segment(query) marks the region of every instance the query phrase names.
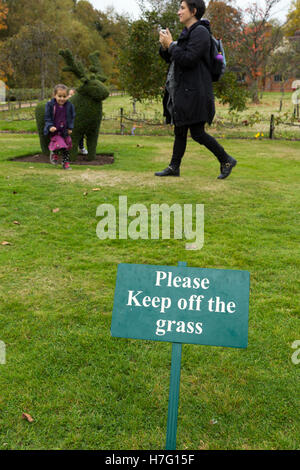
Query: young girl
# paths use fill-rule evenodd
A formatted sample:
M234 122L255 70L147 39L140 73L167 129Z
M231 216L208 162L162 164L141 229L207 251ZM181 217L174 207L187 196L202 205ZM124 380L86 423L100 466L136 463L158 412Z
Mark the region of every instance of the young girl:
M62 84L57 84L54 89L54 97L46 104L45 113L45 120L44 135L50 135L50 142L49 146L50 154L50 161L53 165L58 163L58 153L61 153L62 159L63 169L67 170L71 169L69 162L69 151L72 147L71 133L74 126L75 110L73 104L68 101L68 88Z

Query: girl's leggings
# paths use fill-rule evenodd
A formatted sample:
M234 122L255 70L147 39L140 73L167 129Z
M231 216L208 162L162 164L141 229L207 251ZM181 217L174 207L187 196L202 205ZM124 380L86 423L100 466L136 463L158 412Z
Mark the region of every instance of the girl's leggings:
M65 163L70 161L70 157L69 152L67 149L60 149L62 157L62 163Z

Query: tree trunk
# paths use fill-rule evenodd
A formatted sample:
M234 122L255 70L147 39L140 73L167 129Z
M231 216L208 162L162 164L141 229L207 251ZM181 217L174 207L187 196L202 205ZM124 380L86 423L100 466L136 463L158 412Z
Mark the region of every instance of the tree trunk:
M254 79L251 87L251 91L252 103L258 104L260 103L258 91L258 80L256 79Z
M44 100L45 98L45 76L44 61L44 57L42 57L41 60L41 100Z
M134 99L132 100L133 108L133 114L136 114L136 99Z

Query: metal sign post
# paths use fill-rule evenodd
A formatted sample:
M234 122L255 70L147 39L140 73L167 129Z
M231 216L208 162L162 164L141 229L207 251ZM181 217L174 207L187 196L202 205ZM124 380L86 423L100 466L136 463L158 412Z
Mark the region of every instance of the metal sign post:
M180 389L181 361L182 347L182 343L172 343L172 353L171 364L170 381L169 392L168 415L167 425L166 444L166 450L176 450L177 427L178 413L178 409ZM186 266L187 262L178 262L178 266Z
M180 386L181 363L182 343L172 343L172 357L171 362L170 385L169 392L168 415L167 425L166 442L166 450L176 450L177 425L179 396Z

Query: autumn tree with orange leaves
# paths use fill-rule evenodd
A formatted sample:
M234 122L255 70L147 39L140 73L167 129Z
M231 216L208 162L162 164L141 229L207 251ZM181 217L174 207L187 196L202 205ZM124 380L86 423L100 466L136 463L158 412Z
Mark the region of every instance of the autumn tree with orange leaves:
M275 5L280 1L278 0L265 0L265 8L261 8L255 3L251 4L245 11L248 16L248 21L243 24L241 30L239 38L235 46L238 52L237 57L237 64L241 72L245 74L250 79L250 87L252 102L259 103L259 99L258 95L259 85L263 83L266 77L266 68L268 60L271 54L278 46L282 40L283 35L282 28L277 22L271 20L271 11Z
M8 14L8 10L7 6L3 4L1 0L0 1L0 30L6 30L7 28L6 19ZM5 62L1 60L1 55L2 57L1 51L1 47L2 45L0 40L0 80L3 80L5 83L7 80L5 69L7 68Z
M117 14L111 7L108 14L96 9L88 0L34 0L0 0L0 3L9 9L5 21L6 29L0 29L0 68L4 70L8 78L7 83L10 88L50 88L59 81L69 80L72 86L76 86L73 76L69 77L63 70L64 65L58 53L59 48L68 47L77 58L82 61L83 65L89 66L88 55L98 49L105 75L114 79L113 83L119 86L119 72L117 68L118 53L124 42L123 37L127 35L127 26L129 19L125 16ZM51 30L52 36L48 37Z
M5 29L7 29L6 20L8 12L8 10L7 6L3 4L1 0L0 1L0 30Z

